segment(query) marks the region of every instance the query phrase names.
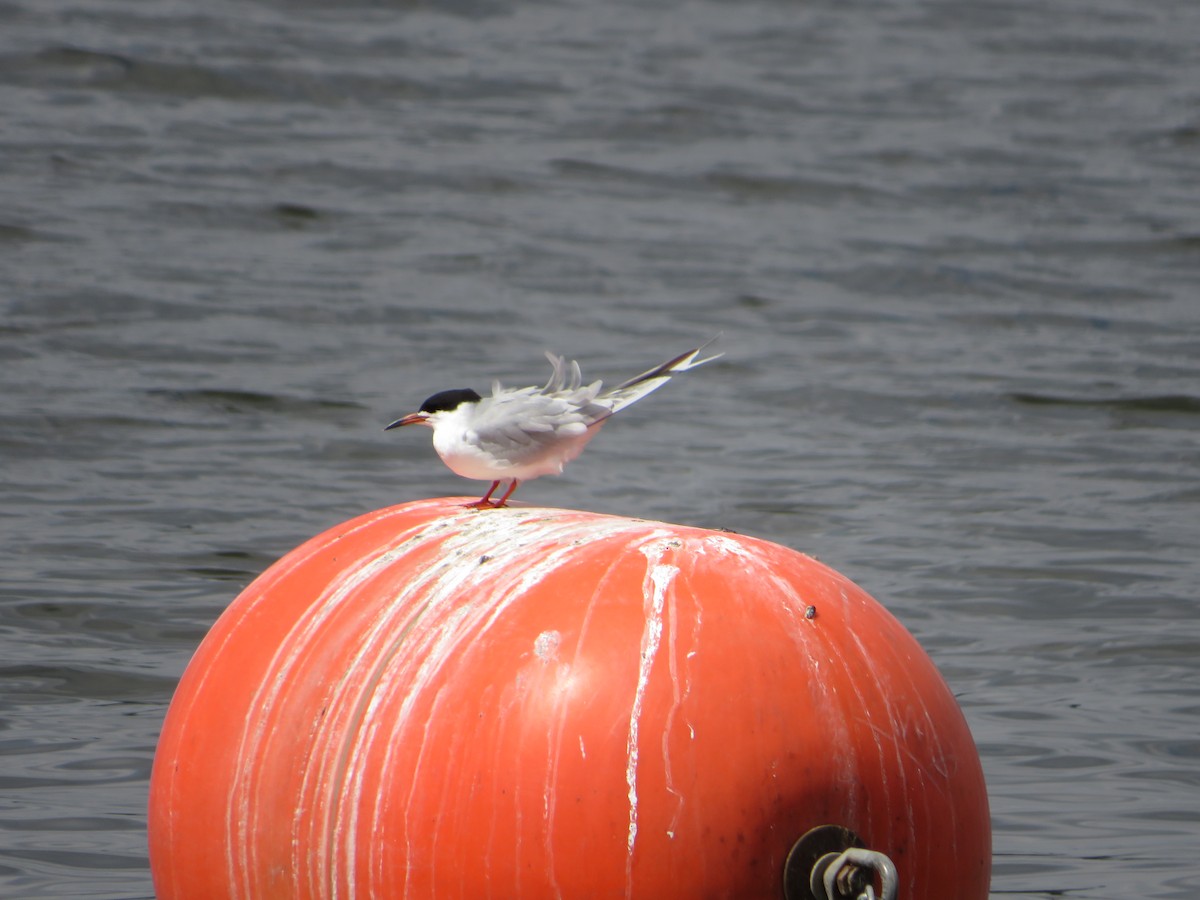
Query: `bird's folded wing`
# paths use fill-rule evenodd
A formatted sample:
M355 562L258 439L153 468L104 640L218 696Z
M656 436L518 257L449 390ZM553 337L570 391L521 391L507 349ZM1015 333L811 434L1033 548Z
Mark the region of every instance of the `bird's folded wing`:
M483 449L498 454L523 448L533 450L546 447L557 440L582 434L593 419L608 413L605 408L597 406L585 398L583 404L561 396L546 395L535 389L529 388L501 392L482 400L472 422L473 442ZM594 393L585 387L581 392Z

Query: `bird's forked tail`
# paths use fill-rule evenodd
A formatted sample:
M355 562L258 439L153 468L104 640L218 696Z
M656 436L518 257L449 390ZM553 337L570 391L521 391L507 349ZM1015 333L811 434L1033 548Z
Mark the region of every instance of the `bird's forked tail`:
M723 356L722 351L699 359L702 353L720 338L719 334L705 343L641 374L622 383L602 395L602 399L611 401L611 413L615 413L661 387L665 384L676 374L690 370Z

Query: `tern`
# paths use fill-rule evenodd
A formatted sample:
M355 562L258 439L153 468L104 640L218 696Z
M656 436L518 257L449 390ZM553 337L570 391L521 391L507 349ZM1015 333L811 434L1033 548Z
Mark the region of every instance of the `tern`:
M461 477L492 482L482 499L466 505L473 508L503 508L520 483L550 474L561 474L566 464L579 455L609 417L663 386L674 376L721 357L723 353L699 357L717 338L712 339L603 393L601 380L584 385L579 365L547 351L553 371L543 387L506 388L494 381L491 396L483 397L469 387L442 391L426 399L417 411L389 423L385 431L408 425L423 425L433 429L433 447L446 465ZM503 482L509 482L499 501L490 499Z

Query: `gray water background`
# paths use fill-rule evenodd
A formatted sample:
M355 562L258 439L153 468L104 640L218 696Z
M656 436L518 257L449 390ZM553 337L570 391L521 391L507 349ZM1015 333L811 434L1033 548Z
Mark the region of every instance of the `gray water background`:
M979 747L992 799L995 898L1195 898L1200 888L1200 4L1187 0L947 2L575 2L318 3L277 0L0 0L0 898L149 898L144 805L156 735L177 678L214 617L269 563L308 537L361 512L419 497L476 491L440 465L423 433L379 430L439 388L543 382L545 348L579 357L586 374L620 380L722 331L727 355L623 413L564 475L524 485L521 500L742 530L816 555L870 590L917 635L959 698Z

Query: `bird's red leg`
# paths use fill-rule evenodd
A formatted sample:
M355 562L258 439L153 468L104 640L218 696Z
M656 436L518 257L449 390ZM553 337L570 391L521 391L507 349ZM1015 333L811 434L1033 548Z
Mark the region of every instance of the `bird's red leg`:
M519 480L514 478L504 495L495 505L497 508L506 506L507 501L515 491L519 483Z
M465 504L465 508L489 508L494 505L489 501L491 496L500 484L500 479L492 482L491 486L485 494L480 500Z

